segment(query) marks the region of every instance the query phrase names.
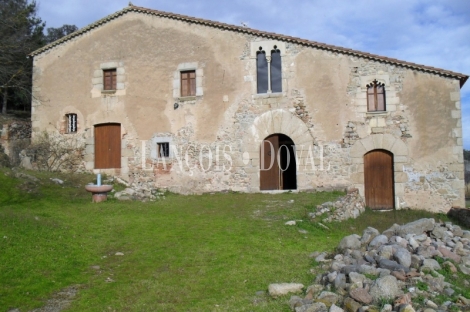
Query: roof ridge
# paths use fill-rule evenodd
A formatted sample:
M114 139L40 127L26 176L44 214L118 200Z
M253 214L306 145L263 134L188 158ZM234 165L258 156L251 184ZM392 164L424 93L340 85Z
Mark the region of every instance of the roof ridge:
M460 86L461 88L470 76L464 74L430 66L419 64L360 51L301 38L264 31L254 29L201 18L193 17L185 15L162 11L136 6L129 2L129 5L121 10L107 16L80 29L75 32L32 52L29 56L35 56L40 54L76 37L129 12L149 13L158 16L166 18L170 18L209 26L219 28L250 34L262 37L271 38L313 47L320 49L329 50L348 55L352 55L377 61L395 64L400 66L412 68L441 75L454 77L460 79Z

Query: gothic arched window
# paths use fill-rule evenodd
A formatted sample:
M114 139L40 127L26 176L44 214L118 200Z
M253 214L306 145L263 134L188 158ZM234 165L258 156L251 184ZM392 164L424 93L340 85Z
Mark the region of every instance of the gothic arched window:
M265 51L264 51L261 46L257 52L257 92L258 94L263 93L267 93L268 91L268 64Z
M256 53L257 79L257 94L270 93L274 92L277 93L282 92L282 70L281 53L275 44L273 48L270 52L270 55L266 55L266 51L261 46Z
M385 87L383 83L379 82L375 79L373 82L367 85L367 100L368 110L369 112L378 111L385 111L386 109L385 96Z
M270 67L271 71L270 75L271 83L271 88L272 92L282 92L282 77L281 58L281 54L279 48L278 50L276 45L274 48L271 52L271 58Z

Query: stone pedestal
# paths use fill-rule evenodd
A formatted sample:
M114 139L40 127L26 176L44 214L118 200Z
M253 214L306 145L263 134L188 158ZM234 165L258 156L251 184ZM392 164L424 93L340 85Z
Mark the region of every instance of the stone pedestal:
M86 185L85 188L87 191L92 193L92 202L96 203L106 201L107 199L107 193L112 190L113 186L111 185Z

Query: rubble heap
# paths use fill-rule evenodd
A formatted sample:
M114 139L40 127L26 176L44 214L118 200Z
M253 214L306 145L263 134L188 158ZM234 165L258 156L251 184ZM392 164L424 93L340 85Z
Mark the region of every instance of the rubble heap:
M461 289L451 283L458 278L457 271L470 276L470 231L465 231L449 222L437 222L433 219L422 219L401 226L396 224L382 233L371 227L366 228L362 235L351 235L343 238L337 247L335 254L317 253L312 254L322 270L327 271L317 275L313 285L307 288L305 297L292 296L289 303L293 312L309 312L324 311L337 312L346 311L350 312L377 311L386 312L393 311L404 312L423 311L427 312L440 311L470 311L469 282L464 280L465 288ZM438 295L445 295L449 300L442 302L434 298Z

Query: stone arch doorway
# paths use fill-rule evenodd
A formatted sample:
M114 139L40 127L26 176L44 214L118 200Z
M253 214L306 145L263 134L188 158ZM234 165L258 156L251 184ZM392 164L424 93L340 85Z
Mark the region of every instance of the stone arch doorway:
M261 144L260 153L260 190L292 190L297 189L296 162L295 145L291 138L283 134L272 134L264 139Z
M394 208L394 164L393 155L391 152L381 149L376 149L369 152L364 155L364 182L366 206L375 210L383 210L385 209L390 210Z
M95 152L95 169L121 168L121 124L117 123L109 123L105 124L99 124L94 126Z

